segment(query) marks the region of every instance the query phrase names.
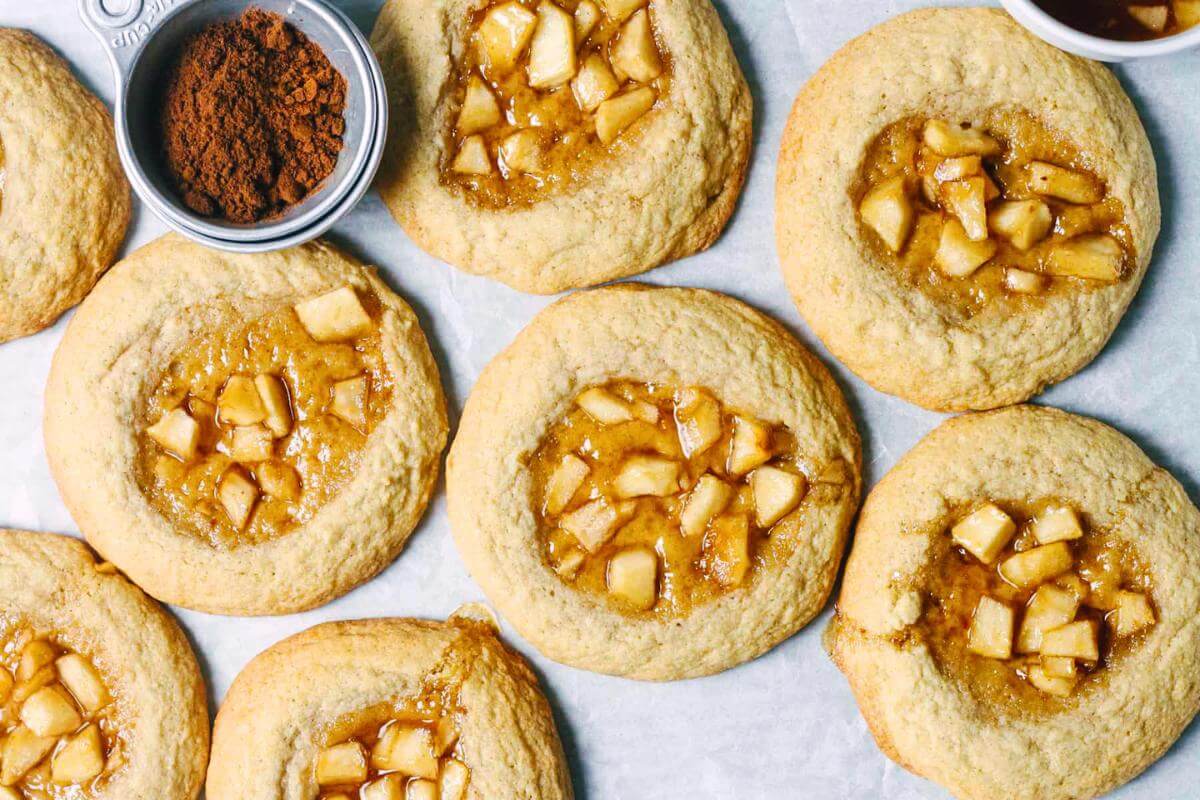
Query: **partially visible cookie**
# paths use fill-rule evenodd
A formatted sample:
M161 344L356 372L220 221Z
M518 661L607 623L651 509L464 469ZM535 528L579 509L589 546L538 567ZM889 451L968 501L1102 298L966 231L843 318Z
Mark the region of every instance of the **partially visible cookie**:
M844 400L826 369L776 322L731 298L706 290L620 285L571 295L542 312L481 374L466 404L447 467L448 510L456 543L474 578L511 623L545 655L575 667L642 679L671 680L714 673L758 656L799 630L822 609L835 577L860 490L859 438Z
M235 255L204 248L172 235L143 246L112 269L78 310L55 354L46 391L45 426L47 457L65 502L89 542L154 597L189 608L227 614L284 614L320 605L369 579L396 557L427 507L447 434L445 404L434 360L414 312L368 268L330 245L315 243L269 254Z
M523 291L548 294L632 275L703 250L716 240L732 213L748 166L753 101L720 19L709 0L389 0L379 15L371 40L387 78L391 101L391 131L377 185L394 218L423 250L468 272L488 276Z
M77 81L68 65L35 36L23 30L0 28L0 343L36 332L52 324L63 312L80 301L114 260L126 233L131 213L130 189L119 162L111 118L104 105Z
M1200 707L1200 515L1179 484L1120 433L1094 420L1047 408L1020 406L949 420L919 443L873 489L862 510L827 646L848 680L877 743L888 757L966 800L1077 800L1098 796L1132 779L1167 751Z
M217 716L207 787L209 800L330 800L361 797L365 800L458 800L492 798L523 800L570 800L573 790L549 707L527 663L500 642L491 623L461 610L444 623L404 619L383 619L325 623L280 642L257 656L236 678Z
M1142 282L1161 223L1154 157L1136 110L1108 68L1064 53L1036 38L1002 11L991 9L930 8L898 16L846 45L808 82L797 98L781 144L776 197L777 244L784 276L800 312L836 356L872 386L934 410L987 409L1020 402L1085 367L1106 343Z
M208 757L209 727L204 685L194 655L183 633L165 612L106 563L98 563L82 542L63 536L0 529L0 751L0 797L10 800L56 797L101 800L195 800L200 790Z

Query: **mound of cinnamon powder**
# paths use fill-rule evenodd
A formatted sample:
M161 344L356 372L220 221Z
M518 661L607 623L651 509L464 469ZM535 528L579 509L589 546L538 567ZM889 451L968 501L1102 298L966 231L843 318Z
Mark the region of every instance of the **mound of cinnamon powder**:
M314 191L335 167L343 142L346 83L319 47L278 15L252 7L235 20L213 24L187 40L167 79L159 111L165 164L185 204L197 213L239 223L249 223L279 215Z

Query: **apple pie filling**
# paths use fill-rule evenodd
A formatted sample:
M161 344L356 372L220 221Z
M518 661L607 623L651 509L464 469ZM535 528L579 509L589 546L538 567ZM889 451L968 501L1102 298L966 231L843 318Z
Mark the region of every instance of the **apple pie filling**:
M220 331L191 342L168 366L148 402L139 439L139 480L150 503L177 527L215 545L229 546L270 540L309 520L356 472L367 437L387 412L393 380L386 366L370 308L377 302L346 286L269 313L242 326Z
M754 568L785 558L793 544L778 523L798 510L809 493L809 481L794 439L787 429L729 409L704 389L618 381L584 390L563 418L551 427L530 462L534 497L548 563L569 585L604 596L621 611L672 617L750 581Z
M470 42L457 69L456 101L459 108L442 174L444 183L461 188L469 199L491 209L530 203L574 182L601 157L626 152L637 124L667 93L671 67L656 34L652 4L644 0L509 0L484 5L472 16Z
M1105 668L1120 659L1157 622L1148 573L1131 547L1106 532L1094 529L1069 505L1048 501L1033 505L986 503L959 517L946 534L936 537L943 551L928 575L928 600L922 620L925 639L940 664L958 677L979 697L1000 707L1016 702L1027 708L1050 708L1102 677Z
M938 300L974 311L998 297L1014 299L1119 282L1129 270L1133 249L1121 202L1108 193L1105 183L1088 168L1088 161L1073 145L1025 112L996 111L976 126L940 118L906 118L887 127L868 148L854 197L868 238L904 280Z
M384 704L349 716L333 725L314 765L315 779L319 787L318 800L465 800L470 780L470 772L459 744L459 732L449 707L441 702L424 700L416 703Z
M1200 24L1200 0L1097 0L1091 3L1080 3L1076 0L1036 0L1037 5L1057 20L1079 31L1102 38L1126 41L1143 41L1174 36Z
M120 765L122 732L116 703L100 673L89 658L61 643L59 639L23 624L11 624L0 639L0 795L0 800L53 800L90 797Z

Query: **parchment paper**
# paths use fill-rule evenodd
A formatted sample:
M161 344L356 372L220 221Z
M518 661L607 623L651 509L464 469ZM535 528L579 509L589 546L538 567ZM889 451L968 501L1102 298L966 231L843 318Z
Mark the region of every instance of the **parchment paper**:
M948 797L942 790L905 772L880 754L864 726L847 685L819 646L829 610L808 628L759 660L711 678L661 685L635 683L562 667L541 657L506 626L507 639L533 660L554 706L580 800L695 798L836 798L901 800ZM1200 111L1200 58L1188 55L1116 70L1144 115L1158 158L1166 221L1148 279L1109 347L1090 368L1043 395L1039 401L1096 416L1125 430L1184 483L1195 501L1200 470L1200 408L1196 403L1200 303L1194 271L1200 256L1195 227L1200 221ZM733 294L774 315L821 355L842 382L863 433L869 486L941 418L870 389L831 359L807 329L787 298L773 248L773 190L776 149L793 97L805 79L844 41L916 3L884 0L716 0L755 96L756 127L754 161L740 206L723 238L709 252L653 271L643 281L709 287ZM478 372L549 300L514 292L497 283L465 275L426 256L408 241L372 192L330 237L382 270L389 283L416 307L438 357L455 419ZM290 634L325 620L390 615L445 617L463 602L484 599L462 566L449 535L441 491L404 554L377 579L318 611L281 618L235 619L174 610L192 637L208 679L214 710L237 672L254 654ZM50 359L64 329L64 320L51 330L0 347L0 525L73 533L78 530L63 506L45 464L41 426L42 391ZM73 0L0 0L0 25L31 28L58 49L100 96L112 102L111 80L101 49L79 22ZM1114 796L1128 800L1196 797L1200 778L1200 737L1194 724L1164 759ZM161 235L165 227L141 206L126 247L131 249ZM369 33L380 0L346 0L340 5Z

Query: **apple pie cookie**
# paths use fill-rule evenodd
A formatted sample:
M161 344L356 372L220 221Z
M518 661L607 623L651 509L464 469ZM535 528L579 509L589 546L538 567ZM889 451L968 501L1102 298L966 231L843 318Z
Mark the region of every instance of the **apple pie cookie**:
M752 99L722 25L709 0L436 0L390 0L381 11L372 39L389 82L392 130L379 181L381 193L393 216L425 251L469 272L489 276L525 292L552 293L631 275L707 248L717 238L733 210L747 167L751 136Z
M463 800L479 798L537 798L541 800L570 800L573 791L549 706L524 660L501 644L487 615L463 609L444 623L400 619L324 623L276 644L255 658L235 680L217 716L206 790L209 800Z
M0 610L0 800L194 800L200 790L208 754L208 719L204 686L191 647L172 619L107 564L97 563L82 542L63 536L0 529L0 584L4 589Z
M119 163L111 118L103 104L77 81L68 65L38 38L24 30L0 28L0 215L0 343L37 332L53 323L64 311L78 303L115 259L131 218L130 188Z
M1200 611L1200 515L1178 483L1119 433L1095 421L1049 408L1021 406L949 420L918 444L871 492L860 518L835 615L825 642L850 684L878 745L889 757L965 799L1032 798L1051 800L1095 797L1131 779L1163 754L1200 709L1200 629L1194 623Z
M437 371L415 314L371 272L330 246L318 244L267 255L226 256L170 235L137 250L105 278L77 313L54 359L47 390L46 439L48 458L65 501L90 543L150 593L167 602L216 613L247 614L286 613L321 604L368 579L397 555L426 507L448 428Z
M1032 36L1000 10L927 8L889 21L846 46L820 70L798 96L782 142L777 190L777 239L785 279L802 314L837 357L874 387L935 410L988 409L1021 401L1084 367L1104 345L1137 291L1161 224L1154 158L1136 111L1107 68L1064 53Z
M448 504L454 538L474 578L523 635L549 657L581 668L644 679L667 680L713 673L755 657L797 631L822 608L832 585L859 493L858 435L840 393L824 368L775 322L730 298L702 290L623 285L575 295L548 308L484 371L469 397L448 462Z

